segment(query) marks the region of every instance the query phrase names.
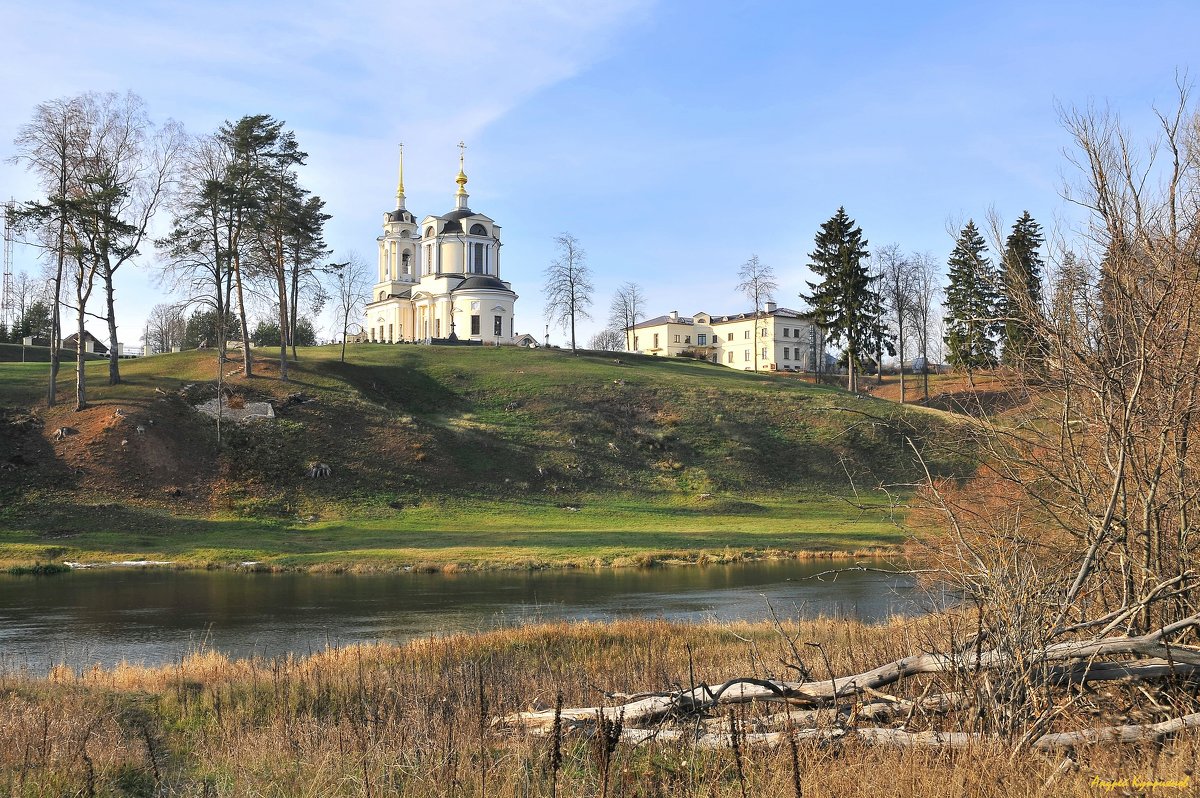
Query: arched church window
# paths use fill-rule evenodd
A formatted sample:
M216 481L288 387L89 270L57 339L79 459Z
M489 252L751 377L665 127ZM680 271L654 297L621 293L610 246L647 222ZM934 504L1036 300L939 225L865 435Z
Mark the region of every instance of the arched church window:
M473 261L471 271L477 274L483 274L487 273L486 264L485 244L481 243L475 243L473 246Z
M408 275L410 274L410 263L411 255L410 251L406 249L402 255L402 262L403 274Z
M435 228L432 226L428 226L425 231L425 235L428 239L434 237L435 233Z
M470 229L469 233L472 235L487 235L486 228L481 224L475 223Z

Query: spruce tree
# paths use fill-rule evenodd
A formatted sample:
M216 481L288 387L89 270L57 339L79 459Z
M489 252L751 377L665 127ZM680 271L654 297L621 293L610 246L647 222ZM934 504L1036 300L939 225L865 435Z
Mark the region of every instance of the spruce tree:
M964 369L969 377L974 370L996 365L996 337L1000 326L997 321L1000 298L996 289L996 278L990 260L986 257L987 245L972 220L963 228L948 261L948 284L946 290L946 342L948 362L954 367Z
M800 296L810 305L815 321L826 329L826 340L833 345L843 344L848 371L848 390L857 391L857 379L862 355L870 351L878 336L881 304L878 294L872 290L866 261L869 256L861 230L841 207L836 214L821 227L815 238L815 249L810 255L809 267L820 280L807 283L812 293Z
M1026 210L1015 223L1006 241L1003 262L1003 292L1001 314L1005 319L1002 330L1003 360L1006 364L1015 365L1038 361L1042 346L1037 336L1035 321L1040 314L1042 295L1042 269L1044 264L1038 251L1044 241L1040 226Z

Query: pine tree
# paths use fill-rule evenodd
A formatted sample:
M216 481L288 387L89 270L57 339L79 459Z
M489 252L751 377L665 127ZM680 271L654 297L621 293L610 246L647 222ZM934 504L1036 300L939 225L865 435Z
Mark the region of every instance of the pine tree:
M871 288L871 280L866 263L869 254L866 248L868 242L862 238L862 230L848 216L843 208L839 208L836 214L822 226L815 238L815 249L810 255L809 267L821 281L807 284L813 293L801 296L810 306L817 323L826 329L827 342L837 345L843 343L848 371L847 389L855 392L862 354L870 352L878 337L881 314L880 298Z
M1000 326L997 321L999 298L996 288L996 277L990 261L986 256L987 246L972 220L962 230L948 261L948 284L946 290L946 338L948 362L954 367L964 369L970 377L973 370L996 365L996 337Z
M1003 284L1004 294L1001 305L1001 314L1005 319L1002 330L1003 360L1006 364L1014 365L1037 361L1042 347L1037 338L1035 322L1040 313L1042 294L1042 269L1044 264L1038 251L1044 241L1040 226L1026 210L1015 223L1006 242L1003 260Z

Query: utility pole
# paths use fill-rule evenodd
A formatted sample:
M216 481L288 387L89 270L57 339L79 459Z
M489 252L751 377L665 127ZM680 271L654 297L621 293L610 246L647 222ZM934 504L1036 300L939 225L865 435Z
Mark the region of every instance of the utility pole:
M12 325L16 322L15 315L15 301L13 285L12 265L14 236L11 224L14 201L10 199L4 206L3 219L4 232L3 237L3 274L2 293L0 293L0 319L5 329L11 331Z

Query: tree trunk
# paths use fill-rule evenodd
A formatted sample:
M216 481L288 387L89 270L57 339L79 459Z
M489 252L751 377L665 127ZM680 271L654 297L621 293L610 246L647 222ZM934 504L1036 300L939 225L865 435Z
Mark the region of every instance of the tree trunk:
M291 276L290 312L289 316L288 337L291 348L293 361L297 360L296 343L296 327L298 320L297 316L299 272L299 255L297 254L296 261L293 265Z
M279 294L280 350L280 380L288 382L288 364L287 351L289 339L289 328L288 295L286 279L282 255L280 255L280 260L277 269L277 286Z
M239 309L239 318L243 351L243 375L248 378L252 376L252 358L250 348L250 338L245 307L242 277L240 270L240 259L235 255L232 261Z
M104 276L105 282L105 290L106 308L109 337L109 385L115 385L120 384L121 380L119 369L119 357L117 335L117 328L115 318L113 275L111 270L106 267Z
M343 330L340 362L344 363L347 343L346 339L348 328L348 319L349 313L345 313L343 321Z
M56 276L54 280L54 294L52 302L50 345L51 353L51 364L49 381L47 391L47 404L50 408L56 405L57 397L56 384L60 366L60 353L59 340L61 336L61 315L60 310L61 282L63 267L64 254L60 244Z
M904 355L905 351L903 329L903 325L898 325L898 332L897 341L899 360L900 398L900 404L905 404L905 386L904 363Z
M572 304L570 316L570 324L571 346L572 353L576 353L576 343L575 320L575 305Z
M62 279L65 263L65 245L66 225L65 218L60 207L58 238L58 248L56 262L56 274L54 280L54 294L52 298L51 331L50 341L51 355L51 365L47 396L47 404L50 408L56 405L57 397L56 383L60 367L59 339L61 338L61 321L60 304L62 293ZM65 172L60 172L60 196L65 196Z
M81 411L87 408L86 394L85 351L85 325L86 317L84 296L81 287L77 292L77 317L76 376L76 412Z

